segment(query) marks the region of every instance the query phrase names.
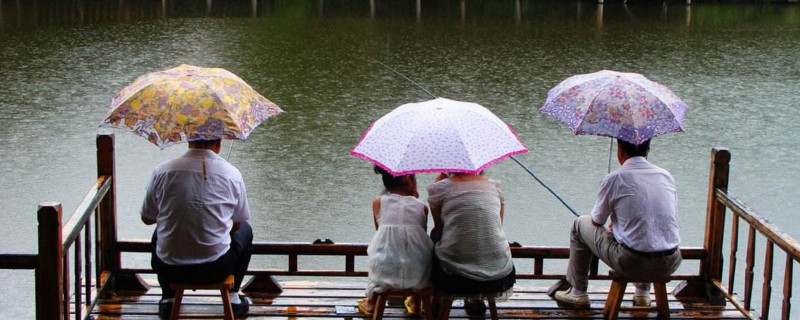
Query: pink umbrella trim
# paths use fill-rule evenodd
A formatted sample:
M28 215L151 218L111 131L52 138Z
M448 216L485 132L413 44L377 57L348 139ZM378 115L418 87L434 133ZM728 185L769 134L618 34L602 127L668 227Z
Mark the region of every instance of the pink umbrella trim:
M418 173L429 173L452 172L475 174L479 173L489 167L509 157L528 152L527 148L511 152L508 153L490 161L474 170L464 169L438 168L418 169L399 171L395 171L382 163L370 157L355 151L351 151L349 155L357 157L370 162L385 170L394 176L399 176Z

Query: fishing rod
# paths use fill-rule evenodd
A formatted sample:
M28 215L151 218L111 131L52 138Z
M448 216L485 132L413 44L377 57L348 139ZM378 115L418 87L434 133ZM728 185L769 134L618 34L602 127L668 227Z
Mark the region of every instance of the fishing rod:
M537 177L535 173L521 162L513 156L509 157L518 164L548 191L560 201L571 213L577 217L580 216L579 214L545 183ZM373 59L373 61L383 66L412 83L417 87L434 98L439 98L421 85L398 71L390 66L377 59Z

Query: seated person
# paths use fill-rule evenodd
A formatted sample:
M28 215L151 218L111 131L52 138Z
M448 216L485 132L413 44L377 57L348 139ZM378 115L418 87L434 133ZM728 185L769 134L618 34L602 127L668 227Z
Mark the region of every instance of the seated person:
M680 241L677 224L677 194L674 180L669 172L648 162L646 158L649 151L650 139L638 145L618 139L617 157L621 167L607 175L602 181L591 216L582 216L576 219L571 229L570 253L566 279L572 286L570 290L556 292L554 298L558 301L578 308L589 308L590 303L587 291L591 259L594 254L621 276L636 279L658 279L667 277L677 270L682 260L678 246ZM651 305L650 283L635 283L634 306L647 306ZM604 225L610 217L612 223L607 230Z
M253 232L247 221L250 215L245 187L240 172L219 155L222 140L202 140L189 143L189 150L179 158L169 160L156 167L148 184L140 218L147 225L157 224L152 239L152 251L151 266L156 273L162 290L162 295L159 305L159 315L163 318L169 318L175 293L169 286L173 283L218 283L233 273L235 280L234 287L230 294L233 309L237 318L248 311L249 303L245 297L238 294L245 273L248 267L252 251Z
M430 235L435 240L432 277L437 294L461 294L474 295L465 301L465 309L469 315L480 315L486 313L486 307L478 294L487 292L509 294L515 282L515 271L508 242L503 231L504 204L499 182L489 179L482 174L453 173L448 176L442 172L428 188L428 200L435 227Z
M366 298L359 300L358 309L363 315L371 316L375 306L376 294L384 291L410 289L415 290L424 289L430 286L432 243L427 234L427 221L428 211L426 206L418 197L415 175L394 176L375 165L374 172L381 174L385 190L383 194L375 198L372 203L373 220L377 230L368 247L368 276L369 282L366 289ZM416 315L420 313L420 301L415 297L407 297L405 304L408 315Z

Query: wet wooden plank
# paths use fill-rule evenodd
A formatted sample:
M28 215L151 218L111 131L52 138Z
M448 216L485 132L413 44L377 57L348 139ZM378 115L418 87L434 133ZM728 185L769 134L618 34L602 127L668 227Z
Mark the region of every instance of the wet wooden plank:
M313 319L363 319L355 311L356 301L363 296L365 282L358 281L346 281L339 283L332 281L281 281L284 290L281 294L269 293L248 294L252 302L247 319L290 319L294 318ZM570 319L575 318L602 319L602 310L608 291L607 283L600 282L590 287L591 308L584 310L563 309L546 294L547 286L518 284L513 296L509 300L497 303L499 317L503 319ZM120 292L114 297L102 300L95 313L97 319L158 319L157 312L161 292L159 287L153 286L146 294L131 292ZM672 319L744 319L742 315L733 305L713 306L699 298L683 298L679 300L669 294L669 305ZM200 290L189 292L184 304L184 311L191 313L213 313L221 311L221 300L216 292ZM656 318L656 311L631 306L633 288L631 285L626 291L620 313L620 319L643 318ZM385 311L385 319L403 319L407 318L403 307L398 304L389 304ZM457 300L451 313L451 319L467 319L462 302ZM351 312L336 314L337 307L348 307Z
M499 304L498 311L501 318L568 318L579 317L602 318L602 305L598 304L587 310L575 310L561 309L554 304L547 306L530 306L511 308ZM249 318L280 316L288 317L292 316L301 317L313 316L336 317L359 317L354 313L337 314L334 306L271 305L252 304ZM104 305L98 309L100 318L125 318L129 316L151 316L156 317L157 304L133 304L131 305ZM741 314L736 310L717 310L704 309L700 310L671 310L672 318L725 318L742 319ZM623 307L620 313L620 317L655 318L656 312L637 308L627 308ZM215 313L221 311L221 305L187 305L184 310L190 313ZM404 309L397 307L387 307L385 314L387 318L396 317L405 317ZM451 311L451 318L463 318L467 316L461 308Z

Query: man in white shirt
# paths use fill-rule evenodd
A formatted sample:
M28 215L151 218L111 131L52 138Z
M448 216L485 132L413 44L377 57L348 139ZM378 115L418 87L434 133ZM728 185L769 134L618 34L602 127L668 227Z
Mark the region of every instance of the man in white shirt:
M218 283L233 273L235 280L231 296L232 306L237 317L247 312L249 303L245 297L238 294L245 273L251 257L253 236L251 227L247 222L250 216L245 186L240 172L219 155L222 140L202 140L189 143L189 150L180 157L165 162L156 167L148 184L140 218L147 225L157 224L152 240L153 245L151 263L162 289L162 298L159 304L159 316L169 318L175 293L170 287L170 283Z
M580 307L590 307L587 293L588 277L592 255L596 255L616 272L627 278L650 280L662 279L674 273L682 261L678 247L680 241L677 222L677 194L674 180L669 172L648 162L646 158L649 151L650 139L637 146L618 139L617 157L622 167L610 173L603 179L591 216L582 216L575 220L571 232L569 265L567 271L567 280L572 286L571 290L557 292L554 297L557 301ZM651 301L649 294L651 283L635 283L634 306L649 306ZM612 221L608 229L603 228L609 217Z

